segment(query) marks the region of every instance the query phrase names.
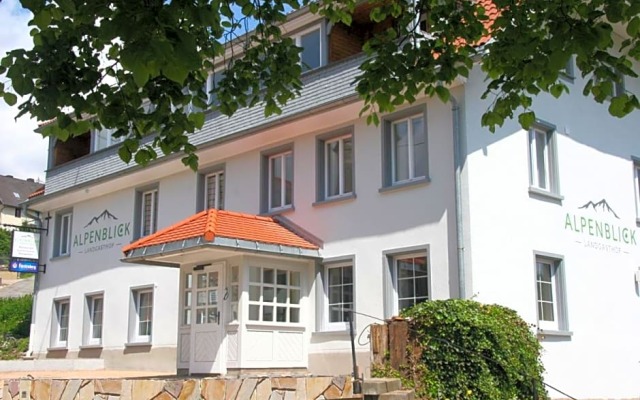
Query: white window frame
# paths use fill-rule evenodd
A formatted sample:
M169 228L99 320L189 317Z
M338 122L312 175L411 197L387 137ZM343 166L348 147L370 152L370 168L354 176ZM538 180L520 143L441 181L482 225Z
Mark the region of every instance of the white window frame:
M324 160L324 190L325 198L328 199L335 198L351 194L353 193L354 180L351 176L352 183L352 187L350 191L345 191L345 175L344 170L346 161L344 154L344 144L345 140L351 140L352 151L351 158L352 169L354 166L353 159L354 154L353 137L352 133L325 140L323 144ZM331 173L329 160L330 150L330 146L337 142L338 144L338 184L339 188L337 193L333 195L329 194L329 178Z
M400 298L400 280L412 280L414 284L414 294L413 299L415 304L422 302L431 300L432 296L431 279L431 268L428 256L426 252L416 252L412 253L395 255L392 259L393 276L395 291L395 304L396 312L398 313L403 310L400 307L400 301L409 299L409 297ZM425 258L427 269L427 275L425 279L427 280L427 297L417 302L418 297L415 292L415 282L416 278L414 273L413 278L406 278L400 279L398 275L398 260L419 258Z
M154 329L155 295L153 286L146 286L142 287L131 288L129 320L129 342L134 344L138 343L149 344L152 342L153 331ZM149 334L141 334L140 329L140 325L143 321L140 317L141 312L140 305L142 295L146 295L151 294L151 310L149 322L150 322Z
M351 286L352 297L351 306L351 310L355 310L355 272L354 263L351 261L344 261L342 262L329 263L324 265L324 283L325 281L324 300L325 304L324 311L324 322L323 320L324 329L328 331L340 330L344 330L348 329L348 320L333 322L330 321L332 304L331 301L330 293L332 286L330 280L330 270L335 269L351 268L352 283L345 285L342 279L340 285L333 285L342 287ZM344 300L339 304L345 304L343 295L341 300Z
M204 175L204 208L207 209L213 208L221 210L224 209L224 190L225 174L224 170L219 170L214 172L208 173ZM210 178L214 178L215 191L215 195L213 200L213 204L210 204L209 193L209 182Z
M247 317L247 323L253 324L296 326L302 326L303 322L303 272L297 269L290 268L286 266L264 266L249 265L248 284L249 291L247 301L248 310ZM263 296L265 288L273 288L273 302L265 301ZM273 283L264 283L264 270L273 270ZM272 307L273 320L264 320L264 307ZM277 308L286 308L285 317L286 321L277 321ZM287 297L286 302L282 303L278 302L278 289L286 290ZM280 284L277 282L278 272L286 272L287 280L287 284ZM251 299L251 293L252 287L259 287L259 300ZM252 280L253 269L260 270L260 282ZM258 313L258 319L251 319L251 310L257 307ZM298 321L291 322L292 310L297 310L298 317ZM298 302L292 301L291 292L298 290ZM297 274L298 278L298 286L294 285L291 281L292 274Z
M293 206L294 177L293 170L294 166L292 167L291 188L291 203L287 204L286 201L286 160L287 156L291 157L293 166L293 151L291 150L286 151L271 155L267 157L267 202L269 211L275 211L290 208ZM272 167L272 160L276 159L281 158L280 172L282 178L280 184L281 205L276 205L272 204L272 192L273 188L272 181L274 179Z
M85 313L84 333L83 344L85 346L101 346L104 333L104 295L101 291L100 293L85 294L85 302L86 306ZM96 323L96 304L98 300L101 302L100 315L100 319L99 324ZM99 337L94 337L94 333L96 332L96 325L101 325L100 326L100 333Z
M539 331L556 332L568 332L568 326L566 296L564 273L564 262L562 257L557 255L537 252L534 255L534 270L536 318ZM551 288L553 320L543 320L540 307L541 303L547 303L550 301L541 299L541 285L550 284ZM550 265L550 282L542 281L539 280L538 268L539 264Z
M140 193L140 238L154 233L157 231L157 205L159 193L158 194L158 189L151 189ZM148 232L146 232L145 219L145 199L147 196L151 196L151 203L149 227Z
M54 299L53 304L51 340L51 348L67 348L69 340L69 335L70 331L69 327L70 323L70 298L69 297Z
M545 124L537 123L529 129L527 134L528 146L529 176L529 184L530 190L544 193L559 194L559 186L555 127ZM538 144L541 139L544 145L542 149L542 161L544 164L544 179L547 185L542 185L540 181L541 177L538 162Z
M104 128L100 130L92 130L93 148L93 153L113 146L121 143L125 140L125 136L113 137L113 134L118 130L115 128ZM106 143L105 147L99 147L99 136L103 135L105 134L107 135L105 139Z
M323 67L326 63L325 57L326 49L325 49L327 45L324 32L326 31L323 24L315 25L295 34L292 37L297 47L302 47L302 37L306 35L315 31L318 31L320 47L319 45L319 53L320 66L313 68L309 67L309 69L305 70L304 69L302 58L302 50L300 53L300 58L299 62L302 67L303 65L303 73L317 69Z
M402 186L419 182L428 181L429 167L427 120L424 110L417 111L413 110L403 112L397 117L392 116L385 120L383 131L383 187ZM407 179L396 179L396 165L397 151L396 144L394 140L394 131L397 124L407 123L408 147L408 154L407 159L408 175ZM416 171L415 147L412 120L421 119L424 131L425 150L423 154L425 166L424 176Z
M56 252L55 256L69 256L70 254L72 234L72 212L66 212L60 215L58 220L59 226L57 232L58 236L57 241ZM64 240L62 240L66 238L66 247Z

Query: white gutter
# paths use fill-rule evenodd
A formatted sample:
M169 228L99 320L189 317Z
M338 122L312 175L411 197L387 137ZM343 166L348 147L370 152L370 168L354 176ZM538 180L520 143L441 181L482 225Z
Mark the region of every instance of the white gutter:
M458 102L453 95L449 97L452 104L452 115L453 133L454 155L455 177L455 208L456 230L458 267L457 268L458 274L459 298L463 299L467 298L466 289L466 277L465 258L463 214L462 207L462 168L463 164L462 141L462 134L460 120L460 107Z

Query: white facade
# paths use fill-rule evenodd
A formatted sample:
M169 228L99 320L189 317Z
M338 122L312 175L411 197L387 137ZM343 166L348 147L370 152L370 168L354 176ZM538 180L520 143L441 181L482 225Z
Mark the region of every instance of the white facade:
M548 149L533 147L534 158L540 150L540 168L529 160L529 134L512 121L493 135L478 125L487 104L479 100L485 84L478 70L463 84L451 90L461 107L426 98L387 117L381 127L369 126L358 114L362 104L352 98L304 110L302 103L327 86L327 81L351 72L330 65L308 74L299 111L277 120L239 116L219 125L238 136L215 145L208 145L205 135L218 120L210 120L196 140L202 140L199 175L184 168L177 158L167 158L144 168L106 167L116 152L107 150L51 169L45 196L32 201L32 207L51 217L46 242L47 273L40 275L31 351L39 358L104 358L106 367L224 373L263 368L304 369L317 373L348 373L351 369L347 324L331 321L329 303L353 303L357 335L377 319L395 315L403 301L411 301L406 284L412 285L414 300L454 298L460 296L459 267L463 272L464 295L485 303L498 303L515 309L527 322L539 326L548 383L576 397L638 398L640 366L640 294L635 276L640 262L636 234L639 201L634 156L640 157L640 142L634 129L640 123L637 113L620 120L609 116L605 107L581 96L582 81L576 77L571 96L556 100L542 96L533 102ZM273 155L291 152L293 160L291 202L277 212L321 241L320 257L294 257L241 250L215 249L157 256L180 267L123 263L122 248L139 236L141 193L156 191L157 229L168 227L202 210L202 176L214 171L224 171L224 209L251 214L268 214L269 163ZM288 271L288 322L252 321L252 306L271 306L251 299L252 267ZM328 196L326 143L343 136L351 139L353 150L351 184L341 182L338 196ZM195 324L197 306L188 307L186 297L197 298L198 273L217 277L199 289L214 292L215 301L202 309L209 323ZM454 137L463 139L460 184L463 264L458 262L456 206L456 172ZM388 135L408 120L411 155L404 159L400 142L392 144ZM539 321L538 305L544 284L552 287L553 299L544 307L554 313L553 321ZM349 280L329 281L330 268L351 268L353 301L344 296ZM101 338L93 338L92 316L94 300L103 298ZM72 215L68 253L61 241L63 216ZM368 344L357 343L358 360L365 373L368 367ZM551 281L537 282L536 264L550 265ZM615 215L601 206L578 208L604 199ZM638 94L638 82L627 82L627 88ZM350 81L346 79L330 90L337 92ZM299 318L291 317L291 308L300 309ZM185 325L185 312L191 312L191 324ZM239 292L236 304L232 293L234 285ZM232 125L244 117L248 125ZM328 293L343 293L337 301ZM290 292L300 290L299 302ZM419 273L426 261L426 276ZM421 133L427 137L421 148Z

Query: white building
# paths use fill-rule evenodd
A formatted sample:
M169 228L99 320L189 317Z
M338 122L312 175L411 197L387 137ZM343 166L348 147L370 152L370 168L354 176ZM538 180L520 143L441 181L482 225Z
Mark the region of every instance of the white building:
M319 17L299 11L288 20L286 30L310 45L307 62L316 68L305 73L303 94L288 104L281 115L264 119L262 109L242 109L232 118L210 113L203 129L190 138L199 148L200 172L188 171L177 157L165 157L145 168L122 164L110 138L92 132L63 144L52 140L45 194L29 204L49 217L45 254L46 274L40 274L31 347L36 358L104 358L107 368L129 368L221 374L264 368L311 371L317 373L348 373L351 369L349 336L341 306L379 318L394 316L403 307L423 300L465 297L511 307L532 325L543 346L547 382L578 398L637 398L640 391L640 311L638 234L640 150L638 113L619 120L608 115L607 108L581 96L582 77L571 77L572 94L559 100L540 95L533 107L541 120L528 133L511 121L493 135L479 125L488 103L479 100L485 83L478 67L467 80L453 87L451 104L425 98L386 117L378 128L357 117L362 106L351 86L361 60L358 41L339 25L329 28ZM368 346L357 344L358 362L365 371L369 364ZM376 320L357 314L355 323L358 334ZM638 81L626 81L626 89L638 93Z

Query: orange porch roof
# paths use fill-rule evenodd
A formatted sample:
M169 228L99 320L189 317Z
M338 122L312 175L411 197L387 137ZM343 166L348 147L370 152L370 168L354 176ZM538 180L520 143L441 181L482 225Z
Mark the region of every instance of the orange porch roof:
M312 250L318 250L319 246L295 233L273 217L265 217L223 210L209 209L196 214L171 226L136 241L126 246L121 250L126 254L134 250L146 247L163 245L169 243L202 237L207 242L212 242L217 238L223 238L249 241L268 244L286 246Z

